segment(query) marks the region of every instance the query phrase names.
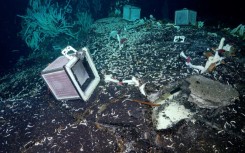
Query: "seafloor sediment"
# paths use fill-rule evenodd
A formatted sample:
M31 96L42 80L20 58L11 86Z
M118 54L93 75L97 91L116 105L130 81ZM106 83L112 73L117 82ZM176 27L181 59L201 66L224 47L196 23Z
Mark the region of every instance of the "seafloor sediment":
M82 41L81 46L72 46L76 48L86 46L90 49L94 62L101 78L100 83L87 103L81 100L57 101L50 92L41 78L40 72L47 65L34 62L7 74L1 77L0 130L0 144L1 152L124 152L244 152L245 144L245 131L244 78L245 74L244 44L239 38L232 36L227 32L219 29L199 28L188 26L177 28L173 26L148 20L144 22L132 23L116 18L107 18L95 22L91 29L87 38ZM138 103L132 100L148 101L147 97L141 94L138 87L126 84L106 83L103 78L105 74L112 74L117 80L130 79L134 76L144 83L151 85L157 90L167 89L171 90L186 84L185 79L195 75L200 75L226 85L232 86L239 94L239 98L230 103L226 101L224 106L209 108L207 103L204 108L188 101L188 97L191 95L190 90L181 88L181 96L174 97L175 102L181 104L195 114L191 118L182 120L163 130L156 130L152 118L152 106ZM184 51L186 55L191 57L192 64L205 66L206 58L203 54L209 48L217 48L222 37L226 38L225 43L232 44L236 50L234 54L221 53L220 56L225 57L224 63L218 66L211 72L201 73L197 70L188 67L185 60L180 56L180 52ZM111 31L116 31L124 40L120 50L117 38L110 35ZM173 43L173 37L182 35L186 37L184 43Z

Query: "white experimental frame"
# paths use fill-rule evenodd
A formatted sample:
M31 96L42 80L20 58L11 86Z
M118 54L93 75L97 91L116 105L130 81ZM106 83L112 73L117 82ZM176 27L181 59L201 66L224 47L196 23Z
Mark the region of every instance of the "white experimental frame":
M91 69L95 77L85 90L86 91L82 91L82 90L79 85L71 69L75 65L78 60L80 60L77 56L73 56L71 59L69 56L66 56L70 58L70 61L66 64L64 68L70 77L71 80L77 91L84 101L87 101L90 97L100 81L100 78L97 71L93 61L88 50L88 48L84 47L83 49L82 47L82 52L86 53L85 54L85 58L86 58ZM70 50L75 51L76 51L73 47L69 46L68 46L61 52L69 52Z

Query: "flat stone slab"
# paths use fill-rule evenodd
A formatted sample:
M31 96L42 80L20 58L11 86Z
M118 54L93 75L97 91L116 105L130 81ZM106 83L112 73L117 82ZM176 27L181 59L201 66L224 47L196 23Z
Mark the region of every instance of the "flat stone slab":
M231 85L226 85L221 83L217 81L212 80L200 75L194 75L186 79L189 84L190 82L189 88L191 93L190 94L188 101L192 102L198 105L199 107L204 108L216 108L229 105L233 103L239 96L239 95L238 91L234 89Z

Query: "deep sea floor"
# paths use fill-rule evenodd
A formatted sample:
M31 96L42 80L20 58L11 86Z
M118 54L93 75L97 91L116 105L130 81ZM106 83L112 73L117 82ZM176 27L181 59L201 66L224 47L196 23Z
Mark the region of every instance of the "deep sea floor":
M33 64L25 64L2 76L0 80L1 86L0 101L0 152L25 152L29 153L44 152L123 152L205 152L245 152L245 121L245 83L244 79L245 73L244 43L238 38L230 35L225 31L221 31L216 29L200 28L186 26L179 29L171 25L163 24L159 26L153 21L147 21L143 23L131 23L115 18L109 18L96 21L86 40L82 40L81 46L72 46L76 48L86 46L90 49L94 62L101 78L100 82L90 99L86 102L79 100L71 100L57 101L41 78L41 72L52 60L48 59L38 63L33 60ZM186 100L186 108L199 113L189 119L181 120L170 128L162 130L156 130L152 121L152 107L131 100L150 101L134 86L125 84L121 85L114 83L105 83L104 74L111 74L119 80L130 79L134 76L144 83L151 84L157 88L170 87L174 84L178 84L192 75L200 75L233 87L239 92L239 98L229 105L217 108L200 108ZM225 43L232 44L237 51L233 54L221 53L220 56L225 57L224 62L211 71L203 73L187 66L184 59L180 55L181 50L191 58L192 64L205 66L207 60L203 53L212 48L217 48L222 37L226 38ZM117 38L112 35L112 30L119 31L121 38L125 38L120 50ZM174 36L182 36L186 37L184 43L179 42L173 43ZM187 97L191 93L186 93Z

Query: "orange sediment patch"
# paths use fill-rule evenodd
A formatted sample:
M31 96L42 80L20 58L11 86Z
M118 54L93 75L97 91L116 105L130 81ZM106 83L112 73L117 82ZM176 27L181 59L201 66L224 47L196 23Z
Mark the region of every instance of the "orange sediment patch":
M130 101L139 103L152 106L152 107L156 106L160 106L160 104L156 104L151 102L139 101L141 100L130 99Z

